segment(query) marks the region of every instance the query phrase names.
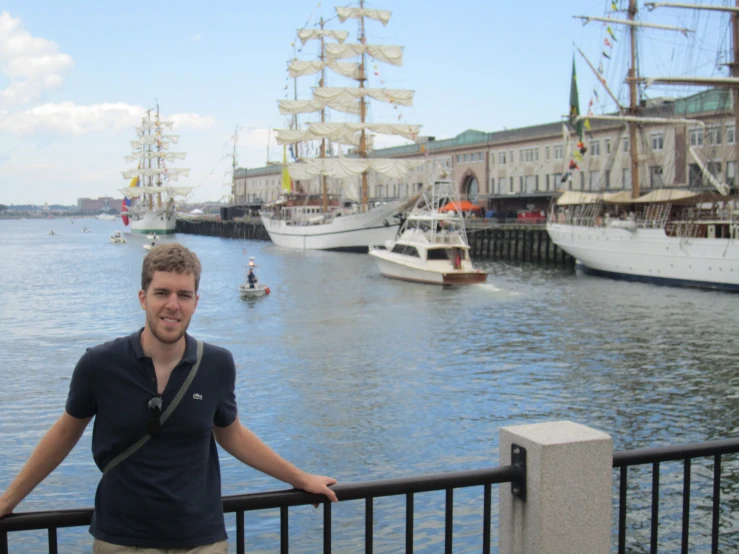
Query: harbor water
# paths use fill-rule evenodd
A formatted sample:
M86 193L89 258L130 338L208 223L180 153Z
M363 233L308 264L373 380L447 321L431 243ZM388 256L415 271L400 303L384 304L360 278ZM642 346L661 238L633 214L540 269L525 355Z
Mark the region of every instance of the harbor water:
M242 421L279 453L303 469L352 482L499 466L498 435L501 426L570 419L611 434L616 451L735 437L739 431L739 295L612 281L529 264L485 261L476 264L490 272L487 284L452 289L385 280L368 255L284 250L266 242L180 234L162 241L178 240L196 252L203 264L199 304L190 329L192 335L232 350L237 366L237 397ZM131 332L144 324L137 298L146 238L127 234L128 244L110 245L108 238L120 221L56 220L0 220L0 489L7 487L43 434L63 410L72 369L85 348ZM90 458L91 425L66 461L16 509L23 512L91 506L100 474ZM455 553L481 551L482 505L480 490L455 490ZM416 498L415 553L443 552L444 493L429 493ZM400 552L404 544L404 498L376 499L375 552ZM333 552L363 552L364 503L350 502L334 506ZM659 519L666 552L679 552L680 501L670 504L671 493L679 493L683 466L666 464L662 470L664 506ZM223 495L288 488L221 453ZM290 552L320 552L322 512L307 506L290 509ZM721 552L739 551L737 462L725 460ZM247 552L279 552L279 512L246 513ZM699 513L691 518L692 551L705 551L711 530L700 483L710 480L711 463L695 462L692 499ZM629 552L648 552L649 508L629 511ZM238 292L249 256L255 256L259 278L271 288L270 296L242 301ZM91 552L92 539L84 528L60 530L60 553ZM10 552L46 552L46 532L11 533ZM227 515L231 551L235 551L235 519Z

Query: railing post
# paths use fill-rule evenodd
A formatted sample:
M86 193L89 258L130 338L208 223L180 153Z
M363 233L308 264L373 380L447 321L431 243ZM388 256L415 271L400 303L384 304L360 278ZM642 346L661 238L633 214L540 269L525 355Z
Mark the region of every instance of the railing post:
M500 428L500 465L512 465L512 444L522 447L526 453L526 483L525 500L514 494L509 487L499 487L499 554L561 554L609 554L611 542L612 479L613 447L611 437L603 432L569 421L560 421Z

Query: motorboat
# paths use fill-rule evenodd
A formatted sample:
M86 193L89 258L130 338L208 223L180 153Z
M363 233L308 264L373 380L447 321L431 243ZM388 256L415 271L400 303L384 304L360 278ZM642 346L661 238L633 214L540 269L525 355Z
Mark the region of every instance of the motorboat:
M413 282L442 285L464 285L482 283L487 280L487 273L473 267L469 252L470 248L466 234L464 216L453 184L444 173L443 180L434 182L429 188L425 189L403 222L395 239L387 240L384 245L372 245L368 253L376 259L380 271L385 277Z
M110 242L113 244L126 244L127 241L120 231L115 231L111 234L110 238Z
M247 266L244 282L238 286L241 298L255 298L264 296L270 294L270 288L258 280L256 273L257 266L255 263L254 257L250 257Z
M85 233L89 233L90 231L87 227L83 227L82 232Z

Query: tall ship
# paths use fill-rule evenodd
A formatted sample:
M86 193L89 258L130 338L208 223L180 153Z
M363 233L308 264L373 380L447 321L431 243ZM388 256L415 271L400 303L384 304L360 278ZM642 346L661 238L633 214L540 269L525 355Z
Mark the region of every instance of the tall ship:
M736 185L737 149L736 132L739 113L739 60L736 54L739 44L738 0L735 6L701 4L645 3L649 17L666 10L682 13L684 19L696 24L704 17L722 17L723 27L715 23L698 26L697 44L713 35L725 36L733 44L726 64L731 75L663 77L658 74L645 75L646 63L657 56L638 56L638 45L649 38L665 43L664 35L695 36L695 30L643 19L637 0L629 0L622 10L614 1L605 17L578 16L585 22L603 25L603 59L611 60L615 46L627 46L627 75L625 80L628 102L620 103L603 74L602 64L579 53L596 76L601 92L615 102L618 111L608 115L580 114L574 62L570 98L570 127L564 131L565 157L561 187L565 192L551 205L546 227L554 243L574 257L578 266L587 273L609 277L671 285L739 291L739 211ZM606 164L591 175L591 191L574 190L572 183L590 155L584 134L601 126L616 129L614 147L607 155ZM708 117L690 118L698 110L677 109L687 103L676 100L659 104L641 96L646 88L655 85L703 87L704 91L696 95L717 108ZM622 178L627 190L615 191L608 183L609 177Z
M155 233L159 235L174 233L176 228L176 211L175 198L188 195L193 187L174 185L171 183L189 175L189 169L171 167L171 163L185 158L187 153L170 151L170 146L179 142L179 135L171 134L173 122L160 120L159 107L157 104L156 111L148 110L140 125L135 128L137 136L136 140L131 141L132 154L125 156L125 161L137 163L137 167L122 172L124 178L130 181L128 187L119 190L124 196L121 209L122 222L135 233L146 234Z
M279 201L264 206L259 214L270 239L277 245L288 248L367 252L371 244L379 244L397 235L402 211L416 200L416 190L410 190L404 198L389 201L369 197L372 184L378 176L400 180L425 162L421 160L383 159L372 155L372 143L376 135L393 135L416 141L421 127L415 124L370 122L370 102L375 101L396 106L412 106L413 91L370 86L370 75L377 76L379 72L373 64L379 62L396 66L402 66L403 47L368 43L365 27L370 21L387 26L392 12L366 8L361 0L358 7L335 7L339 22L354 20L358 26L356 43L347 42L348 30L326 29L322 17L316 26L298 30L298 39L303 43L317 45L317 58L293 59L288 66L289 75L296 81L294 98L279 101L279 112L290 119L289 128L276 130L276 141L284 147L282 180L283 194ZM318 81L309 99L297 98L297 80L305 77ZM329 86L327 71L341 83L347 86ZM287 162L288 146L294 162ZM299 117L311 118L301 124Z

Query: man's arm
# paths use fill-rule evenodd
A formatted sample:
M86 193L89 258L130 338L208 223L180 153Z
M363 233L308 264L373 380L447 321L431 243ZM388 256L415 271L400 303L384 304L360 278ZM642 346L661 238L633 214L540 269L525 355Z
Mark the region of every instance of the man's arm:
M46 433L40 441L23 468L0 498L0 517L7 515L45 478L63 461L79 440L91 418L79 419L71 416L65 412Z
M306 492L317 494L323 494L333 502L338 501L335 493L328 486L336 483L335 479L328 477L309 474L302 471L281 457L260 440L255 434L241 424L237 415L233 423L227 427L220 427L214 426L214 435L219 444L230 454L247 465Z

